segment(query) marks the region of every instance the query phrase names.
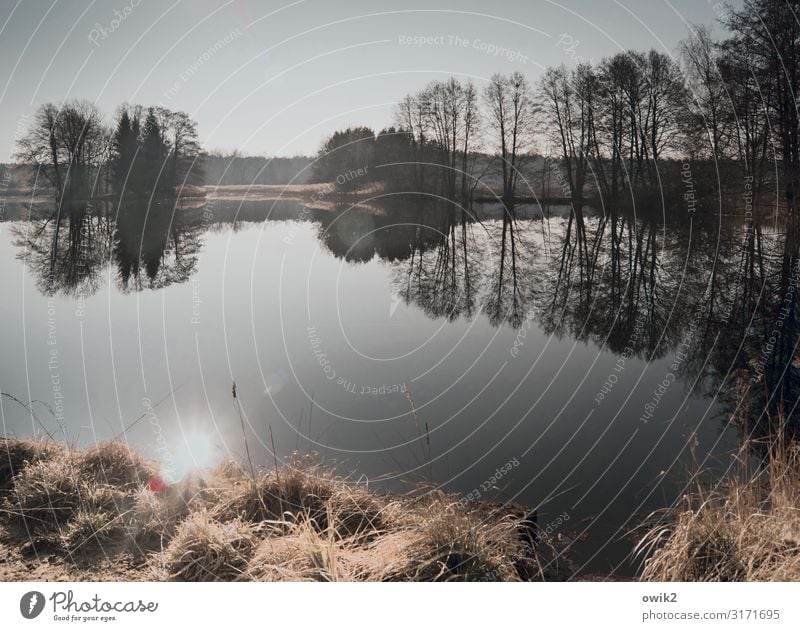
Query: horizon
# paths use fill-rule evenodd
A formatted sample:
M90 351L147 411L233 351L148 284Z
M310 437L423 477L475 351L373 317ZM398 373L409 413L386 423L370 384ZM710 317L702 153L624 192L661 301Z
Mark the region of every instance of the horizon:
M535 84L545 67L598 60L622 50L654 48L674 56L677 44L689 34L690 23L704 24L719 34L720 3L664 0L644 7L612 0L592 3L582 0L567 6L544 0L533 6L516 2L502 2L494 12L480 11L478 4L444 1L391 11L391 3L346 2L333 7L315 0L300 0L261 7L244 1L175 3L163 9L139 0L113 7L106 3L40 6L3 2L0 14L0 52L13 61L2 85L0 107L7 124L0 129L0 162L9 164L21 129L41 104L78 98L95 102L108 122L119 103L158 105L186 112L198 121L200 140L206 152L239 152L244 156L289 157L315 155L321 143L337 129L364 125L377 132L393 123L393 107L407 93L416 91L433 79L449 76L472 80L480 90L492 74L521 71ZM367 103L353 102L353 95L370 94ZM48 49L33 48L33 42L51 41ZM441 67L429 67L432 53Z

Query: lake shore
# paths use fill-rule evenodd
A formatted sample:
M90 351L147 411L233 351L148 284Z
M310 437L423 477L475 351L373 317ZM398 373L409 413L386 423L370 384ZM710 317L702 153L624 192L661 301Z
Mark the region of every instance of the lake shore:
M253 473L230 462L169 485L160 476L155 465L120 443L109 443L81 452L44 440L0 439L0 580L207 580L488 581L555 580L565 577L564 563L540 534L533 518L521 508L475 503L437 491L387 495L343 479L305 457L276 469Z
M749 458L744 449L728 474L713 484L699 485L676 506L658 515L654 526L644 535L637 548L638 555L644 559L642 579L647 581L732 582L800 581L800 445L782 440L770 445L767 453L749 470L747 463Z
M45 440L0 439L0 581L87 581L491 581L628 580L657 581L800 581L800 450L793 446L773 455L757 476L735 470L711 488L698 486L680 505L651 516L651 526L632 552L643 564L641 577L575 574L568 555L567 532L552 537L536 523L535 514L521 507L475 502L437 491L387 495L337 476L305 456L276 469L253 473L231 461L173 484L166 484L154 465L121 443L106 443L82 452Z
M296 201L318 209L331 209L338 204L347 203L356 203L399 194L387 192L381 184L376 184L351 190L340 189L333 183L306 183L300 184L207 185L199 186L185 186L181 188L177 197L187 203L198 200L235 202L274 201ZM5 201L10 204L52 203L55 193L49 194L43 190L36 191L29 188L12 188L7 191L4 197ZM569 197L555 196L541 196L531 193L515 197L515 203L522 204L568 205L572 202ZM481 192L476 192L471 200L476 203L502 203L502 191L484 187ZM89 201L100 201L115 202L119 201L119 196L114 194L94 195ZM594 199L587 197L586 203L590 204ZM415 194L412 190L401 194Z

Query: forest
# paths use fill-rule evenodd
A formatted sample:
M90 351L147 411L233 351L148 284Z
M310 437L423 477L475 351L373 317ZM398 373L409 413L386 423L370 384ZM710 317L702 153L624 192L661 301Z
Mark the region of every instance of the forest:
M60 105L46 103L37 110L29 127L17 142L16 161L27 166L29 175L39 187L50 188L59 200L84 200L105 195L161 198L174 195L180 188L201 184L203 180L197 125L187 114L158 106L123 105L119 107L110 126L105 122L102 114L95 104L85 100L73 100Z
M108 124L94 103L78 100L41 106L18 141L15 161L30 168L29 177L70 199L112 195L154 196L189 194L198 186L297 184L335 182L339 190L349 191L377 184L390 193L422 192L460 205L463 218L469 217L472 200L500 200L513 218L515 200L563 199L579 213L585 202L619 208L650 197L694 210L697 199L741 198L742 193L757 200L774 193L795 209L800 165L800 122L794 102L800 75L795 47L797 26L788 4L753 0L738 11L730 9L722 20L728 37L715 40L706 26L693 26L674 55L655 50L618 52L597 62L547 68L535 82L520 72L493 75L482 88L454 77L430 82L419 91L399 98L392 121L377 133L366 126L352 126L329 135L313 158L261 157L201 148L196 122L186 114L159 106L121 105ZM346 178L342 174L365 169L364 177Z
M715 41L706 26L693 26L674 56L657 50L619 52L598 62L548 68L535 83L520 72L494 75L480 91L472 82L453 78L435 81L400 100L392 124L376 133L365 127L351 127L334 133L322 144L313 167L314 181L334 181L338 174L369 166L369 177L392 191L423 191L460 204L465 216L474 197L494 196L514 216L514 199L532 197L567 199L578 213L587 200L614 208L644 197L671 197L694 210L696 198L745 193L757 199L770 192L777 193L795 210L800 163L800 137L795 97L798 87L797 22L788 3L753 0L740 11L730 10L722 21L729 36Z

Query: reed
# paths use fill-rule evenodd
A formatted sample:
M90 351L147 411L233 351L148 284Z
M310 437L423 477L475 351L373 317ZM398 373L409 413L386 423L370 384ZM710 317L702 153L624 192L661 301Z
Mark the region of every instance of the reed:
M772 444L763 460L752 473L746 463L752 458L744 452L734 469L719 483L713 486L699 485L674 508L651 516L652 524L637 546L636 553L643 563L642 579L657 581L800 581L800 452L797 445Z

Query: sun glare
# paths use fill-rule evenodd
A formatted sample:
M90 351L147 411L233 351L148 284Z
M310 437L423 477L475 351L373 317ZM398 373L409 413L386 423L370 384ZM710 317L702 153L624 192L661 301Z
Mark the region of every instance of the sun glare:
M165 454L162 460L162 475L166 481L171 483L179 481L191 472L212 467L219 459L221 450L216 446L209 433L199 430L191 430L178 435L172 442L173 447L171 453Z

